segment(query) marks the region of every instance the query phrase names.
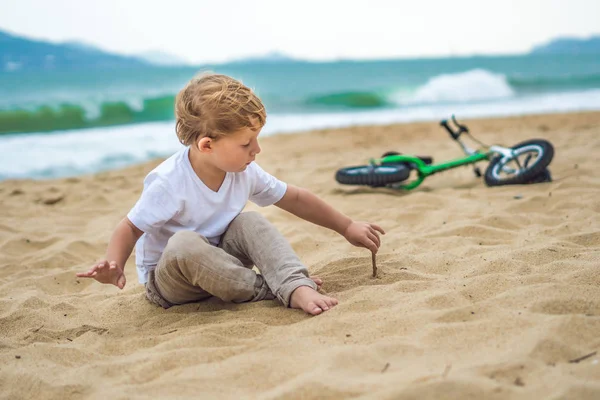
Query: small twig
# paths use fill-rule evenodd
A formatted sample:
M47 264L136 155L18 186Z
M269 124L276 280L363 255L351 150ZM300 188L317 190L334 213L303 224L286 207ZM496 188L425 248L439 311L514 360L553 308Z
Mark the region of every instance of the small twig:
M387 363L386 364L382 370L381 373L383 373L390 367L390 363L389 362Z
M376 278L377 276L377 272L376 257L376 253L373 252L372 254L372 258L373 278Z
M33 330L32 332L36 333L44 327L44 324L43 324L38 328Z
M579 363L579 362L591 357L597 354L597 352L595 351L593 352L588 354L572 360L569 360L569 363Z
M451 363L450 365L449 363L448 366L447 364L443 373L443 378L446 378L452 367Z

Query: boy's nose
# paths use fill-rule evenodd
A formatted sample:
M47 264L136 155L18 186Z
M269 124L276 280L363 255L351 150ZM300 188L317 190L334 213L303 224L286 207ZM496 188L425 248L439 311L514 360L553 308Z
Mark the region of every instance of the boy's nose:
M261 152L261 148L259 144L257 143L255 148L254 151L254 155L259 154Z

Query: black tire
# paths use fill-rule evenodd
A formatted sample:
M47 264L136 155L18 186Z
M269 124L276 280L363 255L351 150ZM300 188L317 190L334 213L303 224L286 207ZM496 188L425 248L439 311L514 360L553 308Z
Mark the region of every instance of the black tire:
M381 158L386 158L384 157L390 156L401 155L401 153L394 151L390 151L383 153L381 156Z
M531 180L526 183L532 184L537 183L552 182L552 178L551 173L549 169L546 169L537 175Z
M510 158L505 158L501 156L494 157L490 162L485 172L485 183L489 186L496 186L522 184L526 184L536 180L539 175L545 173L546 169L552 160L554 153L554 149L551 143L545 140L535 139L520 143L512 147L516 157ZM509 167L509 165L518 167L516 169ZM530 159L535 155L534 160Z
M391 164L387 165L368 165L348 167L340 169L336 172L335 178L338 183L352 185L366 185L374 187L380 187L406 180L410 175L410 169L403 165L399 164Z

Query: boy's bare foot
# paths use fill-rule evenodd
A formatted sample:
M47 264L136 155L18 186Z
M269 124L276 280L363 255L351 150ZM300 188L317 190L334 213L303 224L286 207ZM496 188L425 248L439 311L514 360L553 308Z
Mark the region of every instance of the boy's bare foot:
M338 304L338 300L334 298L323 295L308 286L300 286L292 292L290 299L290 306L293 308L300 309L312 315L318 315L325 311L326 311Z

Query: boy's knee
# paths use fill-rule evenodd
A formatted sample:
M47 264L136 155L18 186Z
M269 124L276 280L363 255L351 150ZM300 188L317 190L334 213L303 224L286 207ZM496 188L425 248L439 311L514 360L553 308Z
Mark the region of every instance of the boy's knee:
M174 234L169 240L162 255L173 257L190 256L195 255L198 251L202 251L203 245L211 246L207 239L203 236L193 231L183 230Z
M193 231L187 230L182 230L177 232L169 239L168 244L171 244L171 242L177 243L181 242L188 243L193 242L202 241L206 243L209 243L207 239L203 236Z

